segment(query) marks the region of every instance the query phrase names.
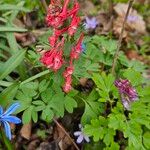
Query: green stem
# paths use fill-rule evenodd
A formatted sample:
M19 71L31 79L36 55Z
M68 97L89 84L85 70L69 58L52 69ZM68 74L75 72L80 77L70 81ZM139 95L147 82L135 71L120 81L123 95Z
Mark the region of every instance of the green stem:
M30 82L36 79L49 73L50 73L50 70L46 70L44 71L39 73L27 79L20 84L21 85L25 84L26 83Z
M1 79L0 84L0 86L8 87L12 85L14 83L12 82L2 81Z
M12 144L6 137L1 127L0 128L0 140L4 145L4 147L8 150L14 150L14 146Z

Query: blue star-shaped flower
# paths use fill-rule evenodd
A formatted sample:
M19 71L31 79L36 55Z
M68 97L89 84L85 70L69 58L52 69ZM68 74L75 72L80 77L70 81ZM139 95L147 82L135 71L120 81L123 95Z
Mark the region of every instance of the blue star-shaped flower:
M17 124L21 123L21 121L18 117L12 116L11 115L14 111L15 113L15 111L20 105L19 103L15 103L13 104L4 112L2 107L0 105L0 126L1 124L4 128L6 136L11 140L11 129L9 123L12 123Z

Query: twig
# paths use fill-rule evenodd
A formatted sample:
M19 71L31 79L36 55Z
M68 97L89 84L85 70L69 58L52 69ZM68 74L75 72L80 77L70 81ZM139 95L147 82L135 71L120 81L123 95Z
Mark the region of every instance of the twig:
M109 0L109 15L110 17L113 13L113 0Z
M48 10L48 7L46 1L45 0L41 0L41 2L43 6L47 13Z
M79 150L80 150L76 144L70 136L66 131L64 128L63 126L62 128L62 126L57 120L53 118L53 120L57 125L67 136L73 144L76 149Z
M125 28L125 24L128 16L129 14L129 12L131 8L134 1L135 0L129 0L129 3L127 11L123 22L121 31L120 36L118 42L116 53L115 53L112 66L112 74L116 73L115 72L116 63L118 58L119 52L121 45L123 37L123 33Z

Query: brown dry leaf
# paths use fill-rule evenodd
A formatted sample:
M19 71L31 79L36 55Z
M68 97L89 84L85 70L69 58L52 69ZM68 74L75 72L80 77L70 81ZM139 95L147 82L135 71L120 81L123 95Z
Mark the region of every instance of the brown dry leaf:
M146 32L146 26L142 16L139 15L136 10L132 9L131 9L126 22L125 27L125 31L123 37L131 36L131 35L135 36L139 34L145 34ZM120 35L123 21L125 17L128 6L128 4L118 3L114 8L115 11L117 15L117 17L118 18L114 19L113 29L115 34Z
M113 17L109 18L111 17L106 13L101 11L101 13L100 11L96 18L100 25L97 27L95 32L97 33L95 34L108 34L112 27Z
M85 86L87 82L88 79L86 78L81 78L79 81L82 86Z
M149 65L150 62L148 58L138 54L138 52L134 50L129 50L125 53L127 57L129 60L138 60L145 64Z
M15 37L18 42L25 42L26 40L27 33L14 33Z
M140 60L142 60L142 56L141 56L134 50L128 50L126 53L127 58L130 60L134 60L134 59L142 61Z
M93 13L95 11L95 7L93 3L91 1L87 0L86 1L82 1L80 5L81 11L83 14L83 15L88 16L88 15Z
M73 149L69 147L72 147L71 144L72 146L72 143L68 137L62 130L59 126L56 126L54 130L54 139L58 141L58 144L61 150L65 150L69 148L71 150Z
M31 135L32 123L31 122L29 123L22 126L24 127L22 127L20 132L21 136L28 140L30 139Z

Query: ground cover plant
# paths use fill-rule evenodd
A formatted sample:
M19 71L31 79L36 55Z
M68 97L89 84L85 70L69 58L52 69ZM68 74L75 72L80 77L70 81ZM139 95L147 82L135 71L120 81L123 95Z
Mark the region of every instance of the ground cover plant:
M148 0L111 0L113 1L101 0L88 1L80 0L55 0L47 1L43 0L39 1L18 1L2 0L0 3L0 108L0 149L16 150L44 150L48 149L53 150L72 150L76 149L93 150L149 150L150 148L150 80L150 63L149 48L150 40L149 35L150 29L149 22L150 6Z

